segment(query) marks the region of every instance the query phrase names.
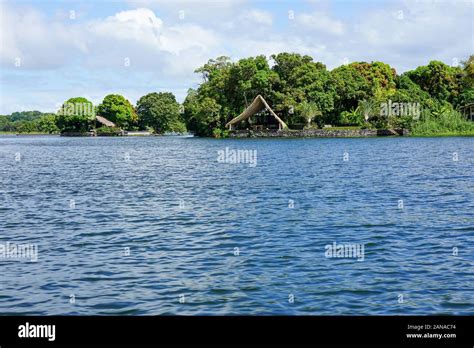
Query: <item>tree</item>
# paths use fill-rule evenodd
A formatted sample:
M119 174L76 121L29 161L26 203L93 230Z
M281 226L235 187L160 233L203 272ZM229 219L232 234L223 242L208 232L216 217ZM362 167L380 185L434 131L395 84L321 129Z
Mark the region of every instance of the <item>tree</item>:
M428 92L432 97L442 101L452 102L457 98L460 93L462 84L462 69L459 67L451 67L439 61L432 61L426 66L421 66L411 71L406 72L405 75L409 77L412 81L419 85L422 90Z
M36 122L34 121L18 121L17 127L17 131L20 133L30 133L38 131Z
M233 64L228 57L217 57L195 71L203 75L203 83L195 90L190 90L185 100L185 118L188 128L201 135L212 134L212 128L223 128L228 121L242 112L257 94L262 94L275 112L290 126L300 123L303 117L305 124L315 119L320 127L323 123L383 127L396 125L411 126L412 118L396 117L395 121L382 117L379 106L390 101L406 103L420 103L422 111L435 115L454 106L461 106L473 100L474 56L470 57L461 68L450 67L440 62L431 62L428 66L397 76L395 69L382 62L356 62L338 67L329 72L323 63L313 61L311 56L285 52L270 56L274 64L271 67L265 56L247 57Z
M304 103L307 101L317 109L319 113L318 123L320 127L323 122L323 116L329 114L334 108L334 94L329 83L330 75L323 64L319 63L309 62L294 69L293 73L287 83L287 89L286 94L292 94L295 100L300 103Z
M204 97L200 98L196 91L190 90L184 104L185 106L186 124L189 129L197 134L197 135L208 136L212 135L213 130L217 128L221 129L224 121L221 112L222 107L213 99L209 97Z
M156 133L163 133L173 131L177 131L183 128L183 122L180 113L180 106L177 102L174 95L168 92L162 92L158 93L151 93L141 97L137 103L137 112L140 126L143 128L148 127L152 127Z
M387 90L394 89L395 85L396 71L387 64L380 62L374 62L370 63L364 62L355 62L350 64L367 82L370 86L373 94L378 89L383 89Z
M64 103L58 113L56 120L56 124L61 132L71 132L84 133L88 131L93 127L95 120L95 109L92 102L82 97L77 97L75 98L71 98Z
M270 69L265 56L261 55L259 56L242 59L230 67L227 80L224 84L226 93L226 98L215 98L217 102L219 99L223 104L227 101L231 109L236 113L240 113L243 108L247 107L258 94L263 95L270 99L272 92L272 85L278 80L278 75Z
M462 62L462 78L461 83L462 87L458 96L452 103L458 108L474 102L474 55L471 55L466 61Z
M318 116L320 117L322 114L318 107L316 103L312 103L304 102L300 104L299 108L301 116L304 118L307 124L307 127L310 127L313 119ZM318 120L317 122L320 127L322 126L322 122Z
M462 62L462 70L463 86L466 88L470 89L474 88L474 55L471 55L466 61Z
M9 118L11 122L22 121L32 121L36 120L41 117L43 113L39 111L22 111L20 112L13 112L10 116Z
M361 125L363 121L362 122L363 115L360 111L359 107L348 110L344 110L341 112L340 119L340 124L345 125L350 125L352 126L357 125Z
M371 91L371 87L367 80L366 80L354 66L348 65L343 65L331 71L330 76L330 83L334 92L334 109L333 118L331 119L332 123L337 123L341 121L340 116L343 111L354 110L358 107L359 100L369 99L372 95Z
M278 74L281 80L283 85L285 85L285 81L288 81L291 77L295 69L305 64L312 62L313 58L307 55L302 56L296 53L279 53L270 57L274 60L275 64L272 69L274 71Z
M229 57L225 56L221 56L215 59L210 59L205 65L195 70L196 73L201 73L204 81L207 82L215 79L219 77L221 71L225 70L232 65Z
M358 109L360 116L356 121L355 123L358 125L362 125L367 122L368 122L371 117L376 116L380 114L380 106L373 100L361 100L363 101L359 101Z
M56 116L52 114L50 115L44 115L37 121L37 125L38 131L51 134L58 132L59 130L56 124Z
M125 129L130 129L132 125L136 123L138 118L133 107L129 101L121 95L115 94L110 94L104 98L102 103L98 106L97 110L98 114L113 122L118 126Z

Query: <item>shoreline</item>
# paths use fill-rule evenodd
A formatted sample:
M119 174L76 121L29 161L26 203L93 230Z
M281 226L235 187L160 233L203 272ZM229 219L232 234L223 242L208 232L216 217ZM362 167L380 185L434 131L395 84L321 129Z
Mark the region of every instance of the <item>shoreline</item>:
M369 137L403 136L409 136L410 132L406 129L332 129L329 128L325 129L292 130L264 130L256 131L252 130L232 131L229 134L229 138L275 138L311 138L316 137L333 138L358 137L362 138Z
M356 134L357 133L349 130L340 130L328 132L320 129L319 128L320 134L306 135L297 135L298 131L279 131L281 134L262 134L259 132L250 133L250 132L238 134L231 134L227 137L221 138L192 136L196 138L221 139L230 139L267 138L285 138L289 139L320 138L365 138L394 137L417 138L433 138L456 137L474 137L474 134L451 133L431 134L414 134L410 133L400 134L372 134L379 132L388 130L371 130L366 135ZM26 133L0 132L0 137L21 137L44 136L48 136L74 138L80 137L82 138L93 137L114 137L116 136L100 135L96 136L84 135L68 135L41 133ZM145 137L163 137L163 135L131 135L125 135L125 137L136 137L140 138ZM179 138L184 136L175 136ZM173 136L164 136L167 137L175 137Z

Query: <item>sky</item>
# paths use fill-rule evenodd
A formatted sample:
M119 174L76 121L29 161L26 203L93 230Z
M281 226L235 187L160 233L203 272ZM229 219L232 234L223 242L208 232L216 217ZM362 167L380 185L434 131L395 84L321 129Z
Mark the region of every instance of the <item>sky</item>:
M263 54L267 56L281 52L295 52L308 55L323 63L330 69L354 61L382 61L391 65L399 73L427 64L430 60L439 60L451 65L457 65L474 53L474 0L393 0L389 1L345 0L330 1L322 0L228 0L98 0L94 1L62 0L0 0L0 115L25 110L56 111L63 102L72 97L84 96L98 105L107 94L122 94L134 104L146 93L171 91L181 103L189 89L198 87L202 77L193 71L214 57L225 55L235 61L241 58Z

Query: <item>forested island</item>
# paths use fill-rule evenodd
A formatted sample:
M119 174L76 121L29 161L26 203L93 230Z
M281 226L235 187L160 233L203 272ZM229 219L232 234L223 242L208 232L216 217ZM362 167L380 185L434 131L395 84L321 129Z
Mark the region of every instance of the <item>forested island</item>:
M134 106L122 95L108 94L98 106L83 97L73 97L66 101L60 109L47 114L36 111L17 112L0 116L0 131L13 133L88 134L93 128L96 135L116 134L120 131L146 130L155 134L191 132L199 136L227 137L232 130L225 125L249 107L258 95L262 96L280 123L290 129L405 129L415 136L474 135L473 109L474 95L474 54L458 66L451 66L439 61L432 61L425 65L398 75L394 68L382 62L352 62L329 71L323 63L314 61L311 56L292 53L279 53L268 58L263 55L241 59L235 62L224 56L212 59L194 71L202 76L202 82L197 89L190 89L183 103L179 104L171 92L150 93L140 98ZM256 114L254 119L247 117L240 125L240 129L250 129L269 116L265 110Z

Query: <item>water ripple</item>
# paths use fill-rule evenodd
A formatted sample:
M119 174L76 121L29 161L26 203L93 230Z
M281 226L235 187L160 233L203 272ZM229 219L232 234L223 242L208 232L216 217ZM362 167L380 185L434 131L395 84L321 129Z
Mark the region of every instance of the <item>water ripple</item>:
M474 313L474 166L472 138L283 139L182 139L162 137L126 138L0 137L0 243L37 243L38 261L0 259L0 315L210 315L248 314L252 315L469 314ZM257 167L217 163L217 151L226 148L258 150ZM364 260L325 257L326 247L335 243L364 244ZM458 152L460 161L452 162L452 151ZM23 154L20 162L15 161L16 152ZM342 161L347 150L351 160Z

